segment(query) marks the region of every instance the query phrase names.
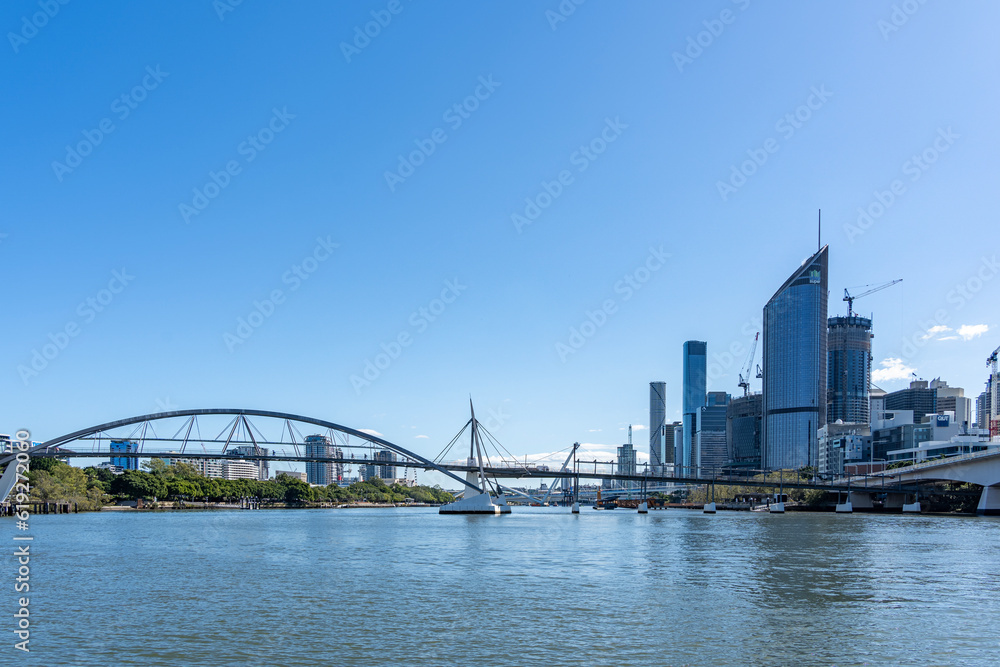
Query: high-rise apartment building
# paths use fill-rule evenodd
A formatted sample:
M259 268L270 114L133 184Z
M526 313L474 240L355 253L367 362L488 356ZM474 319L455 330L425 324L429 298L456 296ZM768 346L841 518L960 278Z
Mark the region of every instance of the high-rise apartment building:
M763 441L762 456L764 467L770 469L794 469L816 464L818 456L817 431L827 423L828 263L828 246L824 246L801 265L774 294L763 309Z
M313 461L306 461L306 474L308 483L326 486L337 481L335 464L331 462ZM306 457L334 458L336 454L329 438L323 435L310 435L305 438L304 447Z

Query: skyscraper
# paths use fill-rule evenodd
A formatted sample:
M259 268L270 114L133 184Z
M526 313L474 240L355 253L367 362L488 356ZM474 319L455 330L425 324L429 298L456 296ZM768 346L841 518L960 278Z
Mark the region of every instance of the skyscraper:
M774 294L763 309L763 467L771 469L800 467L817 464L817 430L827 423L828 265L828 246L824 246L801 265Z
M839 420L845 423L870 423L869 391L871 380L871 320L857 315L828 318L828 411L827 420L833 424Z
M392 480L397 477L395 466L389 464L396 461L396 453L387 449L375 452L373 456L374 461L381 463L377 466L376 475L383 480Z
M707 343L702 341L686 341L683 346L683 394L682 403L683 437L683 460L676 463L685 468L691 468L696 465L698 456L694 448L694 435L696 427L697 413L700 408L705 406L706 395L707 365Z
M306 474L308 483L326 486L336 481L334 464L330 462L306 461ZM305 438L305 457L334 458L333 448L328 437L321 435L310 435Z
M663 473L663 464L673 462L673 432L667 439L665 428L665 418L666 404L665 400L666 388L666 382L650 382L649 435L649 442L650 470L652 475L659 475Z
M733 399L727 407L727 442L729 466L755 469L761 466L762 397L761 393L754 393Z
M696 474L710 475L726 466L728 459L726 440L726 418L730 395L724 392L710 392L707 397L707 405L699 409L697 413L694 450L699 454L693 464Z

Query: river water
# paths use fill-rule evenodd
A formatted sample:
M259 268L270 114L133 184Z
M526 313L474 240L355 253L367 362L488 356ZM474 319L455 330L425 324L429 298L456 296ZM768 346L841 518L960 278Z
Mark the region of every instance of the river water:
M458 665L917 665L1000 664L1000 519L989 518L725 512L713 516L687 510L636 512L525 508L503 517L439 516L434 509L217 511L54 515L31 517L31 654L15 651L11 631L0 649L0 665ZM5 609L16 611L14 547L4 547ZM13 520L2 518L4 539L12 546Z

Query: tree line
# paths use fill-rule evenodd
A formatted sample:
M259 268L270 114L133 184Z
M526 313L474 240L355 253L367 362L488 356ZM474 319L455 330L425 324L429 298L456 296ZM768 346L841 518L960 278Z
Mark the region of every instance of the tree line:
M144 470L129 470L117 475L106 469L91 467L80 469L53 458L34 458L28 475L32 499L42 501L65 501L77 503L80 509L96 509L115 500L159 500L233 502L248 498L264 503L273 502L298 504L367 502L378 503L403 503L410 499L416 502L438 504L454 501L454 496L438 487L389 485L377 477L342 488L335 483L325 487L313 487L300 479L282 474L271 480L236 479L232 480L202 476L191 464L177 463L167 466L162 460L153 459L143 464Z

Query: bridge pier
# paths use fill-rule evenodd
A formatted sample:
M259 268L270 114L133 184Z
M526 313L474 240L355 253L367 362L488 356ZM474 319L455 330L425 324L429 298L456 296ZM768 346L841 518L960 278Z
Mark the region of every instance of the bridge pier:
M977 509L977 514L991 516L1000 515L1000 486L984 486L982 492L980 500Z
M848 502L853 509L874 509L870 493L867 491L850 491Z

